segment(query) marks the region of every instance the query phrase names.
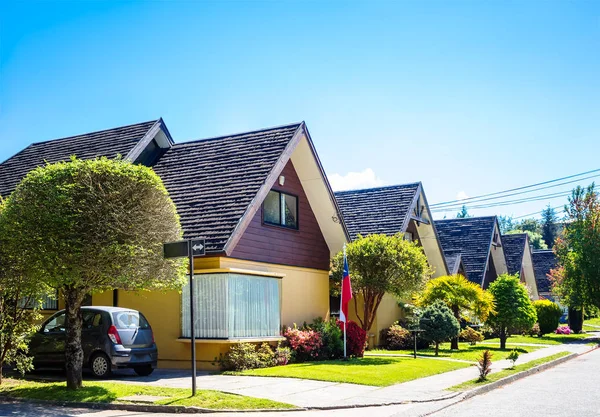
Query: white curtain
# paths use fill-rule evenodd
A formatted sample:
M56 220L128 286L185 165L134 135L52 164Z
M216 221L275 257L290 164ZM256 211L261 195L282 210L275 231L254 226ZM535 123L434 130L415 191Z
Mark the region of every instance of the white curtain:
M203 274L194 276L194 283L196 303L195 314L195 336L199 338L242 338L279 336L280 328L280 279L231 273L221 274ZM189 298L189 285L185 285L182 294L182 337L190 337Z

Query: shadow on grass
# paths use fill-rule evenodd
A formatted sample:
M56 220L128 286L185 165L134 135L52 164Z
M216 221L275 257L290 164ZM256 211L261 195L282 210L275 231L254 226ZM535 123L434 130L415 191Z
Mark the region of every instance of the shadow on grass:
M67 390L66 386L62 384L50 383L46 384L40 383L35 386L14 387L3 392L3 394L11 397L41 400L66 401L75 402L93 402L108 403L116 400L116 394L102 387L94 386L85 386L80 389L75 391Z

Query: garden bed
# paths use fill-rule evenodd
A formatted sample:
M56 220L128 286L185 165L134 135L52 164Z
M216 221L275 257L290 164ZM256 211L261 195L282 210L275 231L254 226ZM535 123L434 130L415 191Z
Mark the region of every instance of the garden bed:
M166 397L153 403L159 405L184 406L192 406L217 410L228 409L250 410L255 409L283 409L296 408L294 406L269 400L232 394L209 390L198 390L196 396L192 397L189 389L169 388L128 384L103 382L84 382L84 387L76 391L67 390L64 382L38 382L5 378L0 386L0 396L23 399L91 403L127 403L117 400L120 398L139 395Z
M349 383L376 386L387 386L446 372L471 366L467 363L430 359L416 359L405 357L366 357L357 359L300 363L261 369L255 369L229 374L242 375L297 378L344 383Z

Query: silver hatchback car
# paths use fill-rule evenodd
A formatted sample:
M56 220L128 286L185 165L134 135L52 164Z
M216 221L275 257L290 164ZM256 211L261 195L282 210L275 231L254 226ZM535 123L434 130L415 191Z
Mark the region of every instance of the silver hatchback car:
M84 367L88 367L96 377L108 377L114 369L125 368L132 368L139 376L146 376L152 373L157 364L158 353L151 326L141 312L125 308L105 306L82 307L83 322L82 335L82 345L84 353ZM30 342L30 353L33 357L35 367L56 367L65 368L65 346L66 342L65 311L61 310L46 320Z

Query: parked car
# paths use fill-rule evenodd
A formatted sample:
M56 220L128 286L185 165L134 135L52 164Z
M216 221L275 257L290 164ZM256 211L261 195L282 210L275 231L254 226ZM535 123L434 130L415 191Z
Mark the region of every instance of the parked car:
M114 369L123 368L131 368L140 376L150 375L157 364L158 353L151 326L141 312L132 309L104 306L94 306L90 307L82 307L83 322L82 335L82 346L84 354L84 367L89 368L96 377L108 377ZM65 310L61 310L46 320L32 339L30 345L30 353L33 357L35 367L56 367L65 368L65 347L66 343Z

